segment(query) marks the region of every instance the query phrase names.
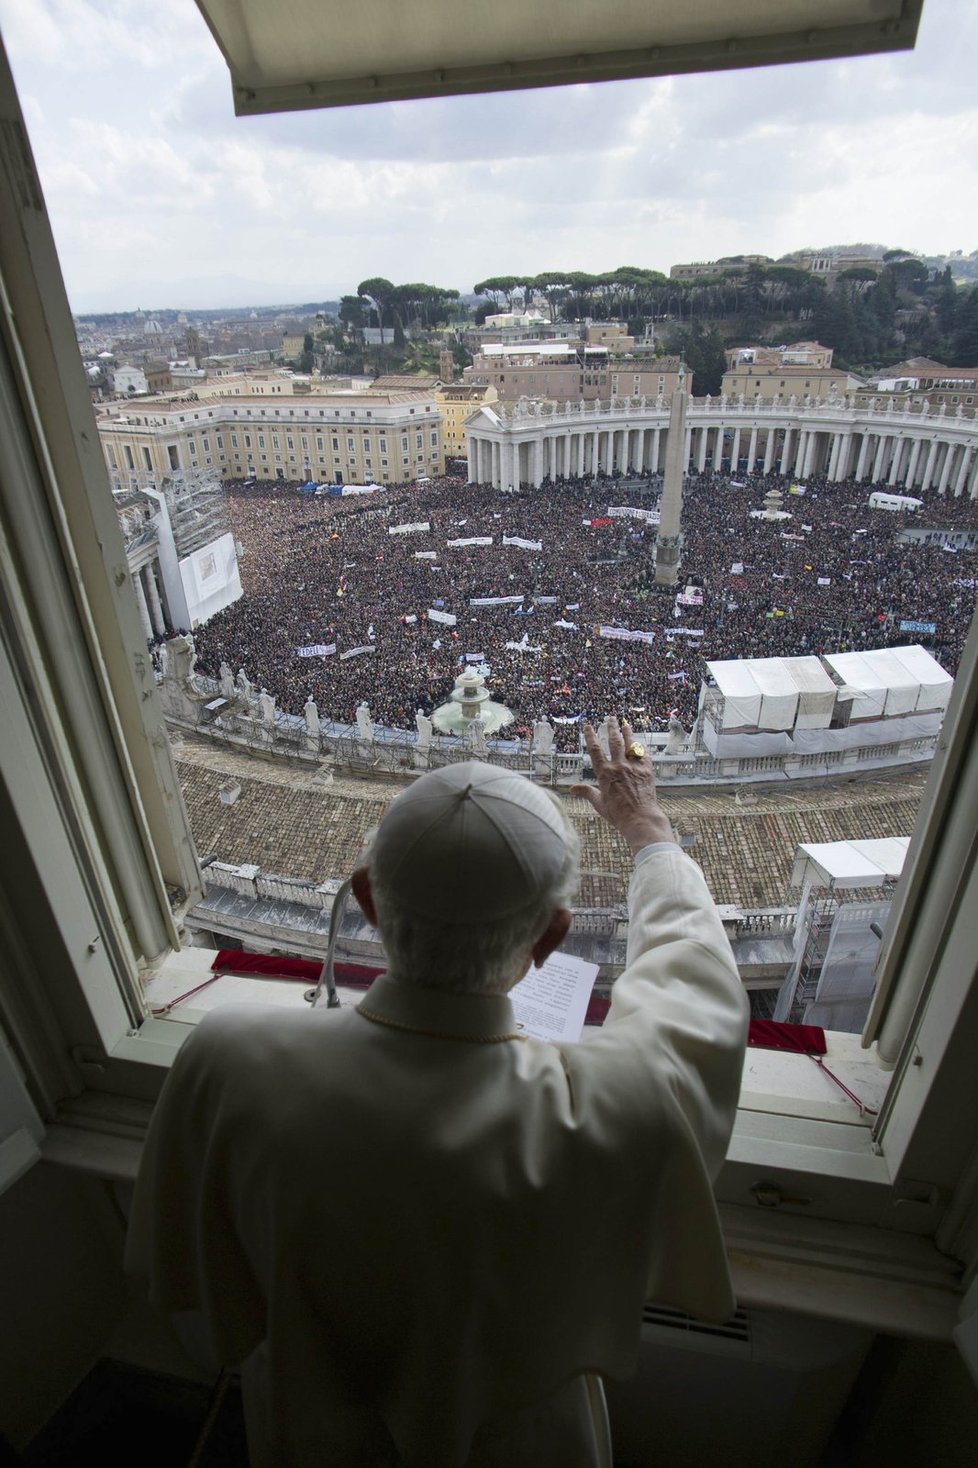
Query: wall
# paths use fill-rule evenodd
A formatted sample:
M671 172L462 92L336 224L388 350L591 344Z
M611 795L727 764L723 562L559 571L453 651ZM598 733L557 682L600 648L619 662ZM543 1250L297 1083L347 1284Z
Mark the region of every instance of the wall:
M242 591L234 540L232 533L228 532L183 559L178 563L189 615L191 628L206 621L212 616L241 597Z
M101 1353L105 1341L126 1310L127 1292L121 1269L123 1223L104 1185L93 1180L41 1162L0 1197L0 1236L4 1240L0 1269L0 1298L3 1302L0 1336L0 1432L17 1449L23 1447L82 1379Z

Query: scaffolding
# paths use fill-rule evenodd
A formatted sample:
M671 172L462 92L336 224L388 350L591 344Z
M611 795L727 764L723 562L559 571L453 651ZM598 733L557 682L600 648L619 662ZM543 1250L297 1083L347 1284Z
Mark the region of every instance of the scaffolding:
M173 533L177 554L181 560L232 530L225 490L217 474L193 473L188 475L176 474L163 480L160 487L165 499Z

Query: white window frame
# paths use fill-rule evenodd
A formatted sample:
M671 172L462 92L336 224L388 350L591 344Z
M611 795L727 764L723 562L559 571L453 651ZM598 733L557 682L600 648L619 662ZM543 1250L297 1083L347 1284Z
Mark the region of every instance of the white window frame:
M201 896L200 874L178 785L48 220L9 72L0 53L0 219L0 551L0 675L3 679L1 756L11 820L0 860L0 1024L57 1154L72 1095L102 1096L102 1129L134 1099L153 1098L187 1028L145 1017L138 978L142 964L179 949L181 909ZM971 1052L978 1029L978 989L974 969L978 876L974 813L978 806L978 633L973 625L895 908L882 968L879 1022L897 1054L892 1090L877 1127L821 1121L771 1109L742 1110L718 1188L738 1285L748 1298L859 1318L883 1328L948 1332L978 1256L977 1079Z

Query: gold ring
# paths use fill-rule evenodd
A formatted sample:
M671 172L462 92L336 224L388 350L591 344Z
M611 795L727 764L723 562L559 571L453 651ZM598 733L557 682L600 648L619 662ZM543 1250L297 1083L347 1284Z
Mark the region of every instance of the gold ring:
M646 753L645 745L633 740L628 746L625 752L627 758L634 759L641 759L645 757Z

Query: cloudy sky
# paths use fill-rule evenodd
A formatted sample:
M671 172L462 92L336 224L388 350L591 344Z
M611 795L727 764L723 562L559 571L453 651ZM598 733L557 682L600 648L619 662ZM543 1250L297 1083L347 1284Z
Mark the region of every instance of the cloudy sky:
M978 249L978 93L972 76L978 41L977 0L926 0L916 51L853 61L242 119L233 117L228 71L192 0L0 0L0 24L24 108L75 311L257 304L335 298L372 274L468 289L485 275L562 269L607 270L626 263L667 271L672 262L740 252L781 253L808 246L873 240L930 253Z

